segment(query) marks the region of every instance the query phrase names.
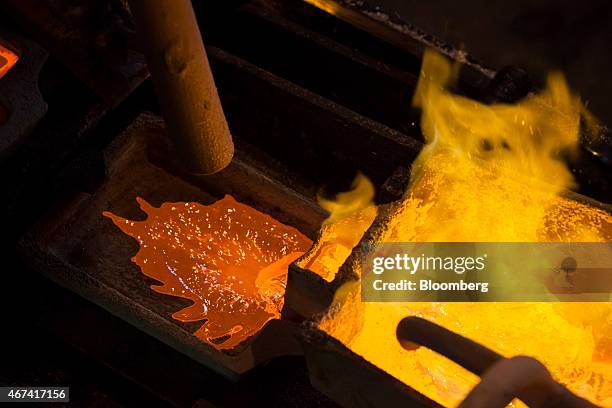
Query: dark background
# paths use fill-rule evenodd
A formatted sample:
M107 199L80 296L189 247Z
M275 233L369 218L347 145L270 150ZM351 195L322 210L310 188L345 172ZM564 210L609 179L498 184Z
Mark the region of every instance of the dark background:
M612 124L612 105L609 98L612 93L612 2L604 0L579 1L573 0L524 0L502 1L474 0L464 1L442 0L431 1L407 0L367 0L369 4L376 5L448 43L464 49L477 59L496 69L509 65L516 65L526 68L535 79L541 79L550 70L560 70L565 73L573 90L579 94L596 116L608 125Z

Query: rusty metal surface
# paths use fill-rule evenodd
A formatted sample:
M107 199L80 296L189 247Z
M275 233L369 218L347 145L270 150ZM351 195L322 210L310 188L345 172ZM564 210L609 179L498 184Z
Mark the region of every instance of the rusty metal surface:
M0 42L18 54L19 59L4 77L0 78L0 105L8 111L8 120L4 123L0 123L0 159L5 157L18 146L33 129L47 111L47 104L43 99L38 88L38 81L39 73L47 57L47 52L34 42L0 29Z
M115 106L129 94L144 80L148 77L144 56L134 47L133 29L126 6L122 1L101 2L88 0L43 0L8 0L0 3L0 8L20 24L21 28L57 57L110 106Z
M148 160L146 140L165 137L160 119L144 114L105 151L107 178L93 195L82 194L76 197L60 211L43 222L22 240L21 249L27 261L36 269L55 281L94 302L146 332L223 375L234 379L258 363L278 355L289 355L299 353L299 349L291 334L294 323L278 320L271 321L258 335L231 353L223 353L204 343L191 334L197 324L183 324L171 319L171 313L186 306L187 301L154 293L149 287L150 282L130 260L137 249L137 243L117 230L108 219L102 217L101 212L107 210L135 219L142 218L135 201L137 195L157 206L166 201L195 201L206 203L214 201L215 197L153 165ZM224 178L219 176L218 183L224 184ZM244 166L235 162L231 166Z

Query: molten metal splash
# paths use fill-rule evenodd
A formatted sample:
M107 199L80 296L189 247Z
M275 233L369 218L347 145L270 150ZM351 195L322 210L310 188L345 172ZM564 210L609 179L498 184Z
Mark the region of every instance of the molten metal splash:
M559 195L574 183L571 174L558 157L563 153L570 153L577 148L582 106L577 98L571 95L562 76L551 75L545 90L514 105L486 105L449 93L456 71L439 55L426 52L414 103L423 110L421 127L428 143L414 164L409 188L402 201L387 220L382 241L409 242L477 241L518 242L577 241L590 242L612 241L612 216L604 211L564 198ZM426 318L478 342L506 356L525 355L536 357L546 365L556 379L577 394L601 405L612 406L612 311L609 303L361 303L358 284L350 283L337 292L335 305L319 327L343 342L355 352L425 395L446 406L456 406L479 380L476 376L441 356L425 348L409 351L403 349L394 337L397 325L404 316L414 315ZM333 230L322 237L345 234L344 228L365 231L372 221L366 221L348 226L339 222L327 227Z
M17 63L18 59L18 55L0 44L0 79Z
M207 321L193 334L219 349L231 349L260 330L270 320L279 317L284 301L283 297L288 266L313 244L309 239L293 228L282 224L271 217L236 201L230 195L207 206L192 202L163 203L158 209L137 197L140 207L148 216L144 221L131 221L107 212L102 213L111 219L116 226L139 242L141 248L131 260L140 266L143 274L163 284L150 286L154 291L191 300L193 304L182 310L175 312L172 317L183 322Z

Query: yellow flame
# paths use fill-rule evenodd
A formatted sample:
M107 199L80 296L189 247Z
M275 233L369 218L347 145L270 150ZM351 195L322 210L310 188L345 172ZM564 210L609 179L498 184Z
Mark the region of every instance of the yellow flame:
M319 196L318 198L319 204L330 213L321 230L317 242L309 252L299 263L302 268L306 268L316 273L328 281L333 280L336 272L348 257L376 216L377 210L373 202L375 190L370 180L360 172L353 182L351 190L340 193L332 201Z
M579 98L572 96L562 75L555 72L549 76L546 89L542 92L528 97L515 105L500 104L486 105L473 100L450 93L446 88L454 82L449 64L439 54L427 53L423 62L422 75L412 103L423 110L421 125L428 147L415 166L419 170L434 152L443 152L452 158L456 156L465 165L475 164L493 172L492 176L502 179L518 180L538 189L561 189L573 186L572 175L559 157L560 153L575 151L578 145L581 104Z
M329 217L325 221L323 225L335 224L343 219L350 217L356 213L368 207L372 206L375 192L374 186L367 177L359 173L353 182L350 191L338 193L333 200L329 200L320 195L317 197L319 205L330 213Z
M485 105L449 92L457 73L447 60L431 52L426 52L421 75L413 103L423 109L421 125L427 144L413 165L409 188L392 215L387 219L382 241L411 242L475 241L520 242L574 241L599 242L612 241L612 216L602 210L564 198L559 195L574 184L571 174L560 158L563 153L575 151L579 138L580 113L585 111L579 99L571 94L561 74L550 75L545 90L514 105L499 104ZM343 342L355 352L417 390L445 406L456 406L479 380L476 376L428 349L404 350L395 339L395 327L403 317L411 315L421 316L468 337L506 356L527 355L536 357L546 365L555 378L577 394L601 405L612 406L612 316L610 303L361 303L353 283L353 296L344 294L328 316L320 322L320 327ZM361 228L364 224L344 225L334 224L336 228ZM326 238L344 233L335 231L321 237ZM351 265L359 273L359 265Z
M311 5L320 9L332 15L336 15L338 14L340 10L340 6L336 3L328 0L305 0L305 2L311 4Z

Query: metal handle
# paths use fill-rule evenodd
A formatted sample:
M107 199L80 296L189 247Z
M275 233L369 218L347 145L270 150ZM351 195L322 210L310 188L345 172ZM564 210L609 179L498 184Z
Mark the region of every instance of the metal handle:
M470 371L480 376L489 368L494 364L503 359L504 357L493 351L477 343L447 329L422 318L414 317L407 317L400 322L397 328L397 337L402 346L409 349L415 343L426 347L456 362Z
M475 342L438 325L418 317L406 317L399 323L396 331L397 339L404 348L413 349L418 345L424 346L448 358L481 377L481 382L475 387L461 404L461 408L472 408L485 407L489 408L504 407L514 399L518 398L531 407L586 408L595 408L593 404L575 395L554 380L545 367L534 358L520 356L509 359Z
M167 126L169 135L187 168L194 173L203 174L212 174L226 167L232 159L234 150L233 143L209 65L202 38L190 0L128 0L134 18L139 38L146 55L148 64Z

